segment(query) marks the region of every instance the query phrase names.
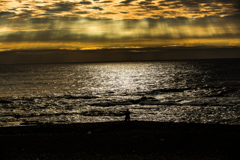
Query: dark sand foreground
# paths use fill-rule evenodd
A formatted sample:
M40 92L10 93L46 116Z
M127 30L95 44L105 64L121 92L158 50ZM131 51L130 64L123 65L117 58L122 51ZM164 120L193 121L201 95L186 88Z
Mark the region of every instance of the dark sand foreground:
M16 159L25 160L42 160L75 159L148 159L189 160L187 159L200 160L216 159L227 160L240 159L240 126L204 124L170 123L148 122L132 121L134 122L107 122L103 123L55 125L48 124L42 125L22 127L4 127L0 128L0 160L6 160Z

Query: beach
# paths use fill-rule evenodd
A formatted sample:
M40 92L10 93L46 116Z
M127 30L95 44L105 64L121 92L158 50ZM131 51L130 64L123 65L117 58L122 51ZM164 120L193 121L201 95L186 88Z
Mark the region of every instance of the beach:
M128 122L120 121L115 122L93 123L63 124L39 124L35 126L9 127L4 127L0 128L0 141L1 155L0 159L5 160L15 160L19 159L23 160L42 159L171 159L220 159L224 160L231 159L238 159L239 155L238 151L238 147L240 140L240 126L236 125L208 124L186 123L167 123L140 121L132 121Z

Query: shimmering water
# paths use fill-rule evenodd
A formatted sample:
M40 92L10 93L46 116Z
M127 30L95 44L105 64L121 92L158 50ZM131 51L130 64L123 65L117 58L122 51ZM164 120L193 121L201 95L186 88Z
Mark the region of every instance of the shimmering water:
M240 124L240 71L240 59L229 59L225 60L197 60L181 61L147 62L113 63L73 64L42 64L0 65L0 126L33 125L40 123L76 123L113 121L124 120L124 112L127 108L132 112L131 116L132 120L156 121L165 122L179 122L212 123Z

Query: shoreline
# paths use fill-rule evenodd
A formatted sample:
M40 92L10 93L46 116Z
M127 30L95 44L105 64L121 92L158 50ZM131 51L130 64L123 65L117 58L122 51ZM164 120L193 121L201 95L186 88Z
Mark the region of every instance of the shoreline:
M190 123L182 122L178 123L172 122L168 122L146 121L138 121L111 121L105 122L83 123L60 124L46 123L40 123L35 125L23 126L16 126L0 127L0 136L4 135L21 134L52 134L53 132L60 133L65 133L67 130L73 132L84 133L87 131L96 131L94 132L103 131L120 131L129 130L129 127L131 127L130 130L138 129L143 130L152 130L160 132L166 131L167 132L175 131L179 132L194 132L201 131L199 132L217 133L215 132L224 133L236 133L234 132L240 133L240 125L219 124L215 124L205 123L207 124L199 123Z
M125 121L117 121L115 122L89 123L65 124L49 124L33 126L17 127L4 127L0 128L0 142L1 154L0 159L25 159L23 160L32 159L215 159L238 159L238 145L240 142L240 125L205 124L183 123L155 122L137 121L123 122Z

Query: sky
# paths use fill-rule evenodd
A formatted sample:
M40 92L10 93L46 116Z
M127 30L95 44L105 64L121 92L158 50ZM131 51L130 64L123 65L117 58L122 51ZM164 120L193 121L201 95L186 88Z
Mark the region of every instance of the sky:
M0 0L0 52L12 51L57 49L64 50L79 50L77 51L90 50L115 49L165 47L169 48L174 47L214 47L223 48L240 47L240 4L239 0Z

